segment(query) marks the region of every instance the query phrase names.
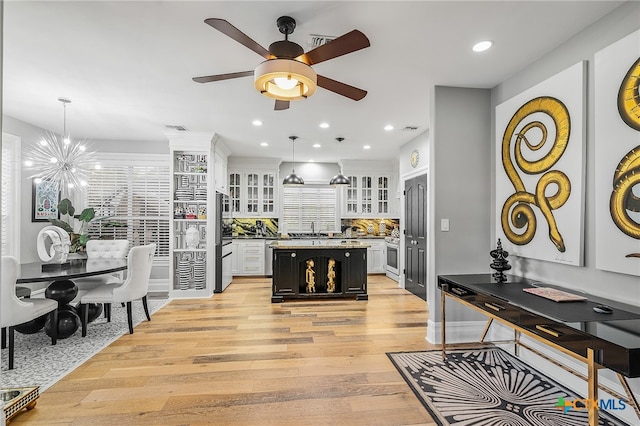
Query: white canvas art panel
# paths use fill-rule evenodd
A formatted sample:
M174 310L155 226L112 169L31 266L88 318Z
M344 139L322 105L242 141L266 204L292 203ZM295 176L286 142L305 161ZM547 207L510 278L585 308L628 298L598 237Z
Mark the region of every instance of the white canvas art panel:
M496 107L496 231L504 249L512 255L578 266L583 265L584 224L585 114L585 78L586 62L582 61L574 65L504 102Z
M640 30L614 43L595 54L594 71L595 95L595 174L596 268L604 270L640 276Z

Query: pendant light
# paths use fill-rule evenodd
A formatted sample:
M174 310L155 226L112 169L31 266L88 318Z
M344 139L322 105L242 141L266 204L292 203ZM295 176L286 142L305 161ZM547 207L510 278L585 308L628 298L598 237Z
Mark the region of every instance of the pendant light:
M304 185L304 180L299 176L295 172L295 140L299 137L295 136L291 136L288 138L292 140L292 158L293 164L292 173L285 177L283 181L283 185Z
M90 170L96 167L94 153L86 151L85 140L72 144L66 125L66 106L72 102L66 98L60 98L57 100L63 104L63 126L61 138L49 130L41 141L33 146L26 154L25 166L34 172L29 178L36 178L36 183L47 182L55 192L61 191L64 198L71 190L83 190L87 185Z
M351 185L351 183L350 179L343 175L342 170L342 165L341 168L340 173L331 178L329 184L333 186L347 186ZM336 139L339 145L344 139L343 137L337 137Z

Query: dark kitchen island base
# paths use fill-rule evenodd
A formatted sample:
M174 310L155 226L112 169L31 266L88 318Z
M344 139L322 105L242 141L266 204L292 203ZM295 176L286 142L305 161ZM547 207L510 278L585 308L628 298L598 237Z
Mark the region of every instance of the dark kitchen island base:
M272 303L281 302L290 299L315 299L354 298L358 300L368 300L367 289L367 252L365 244L352 243L341 245L305 246L279 242L273 244L273 262Z

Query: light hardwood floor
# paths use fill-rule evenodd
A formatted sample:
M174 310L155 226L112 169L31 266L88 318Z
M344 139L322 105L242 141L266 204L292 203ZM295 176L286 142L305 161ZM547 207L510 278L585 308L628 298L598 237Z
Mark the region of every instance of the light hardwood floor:
M386 352L433 349L425 340L427 316L426 303L382 275L369 276L369 301L341 300L303 300L270 304L270 278L237 278L225 291L208 299L174 300L137 327L133 335L126 334L41 395L35 409L20 414L11 421L11 425L295 425L433 425L432 419L386 356Z

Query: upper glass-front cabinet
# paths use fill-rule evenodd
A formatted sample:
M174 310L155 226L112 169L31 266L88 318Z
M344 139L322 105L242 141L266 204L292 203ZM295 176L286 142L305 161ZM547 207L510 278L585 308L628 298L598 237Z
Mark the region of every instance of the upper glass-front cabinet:
M229 175L228 183L229 189L229 212L238 215L275 217L278 214L276 206L277 195L276 192L276 172L250 172L232 171Z
M390 213L389 206L389 191L390 177L387 175L354 175L349 176L351 183L346 189L344 208L344 215L349 217L360 216L372 216L387 215Z

